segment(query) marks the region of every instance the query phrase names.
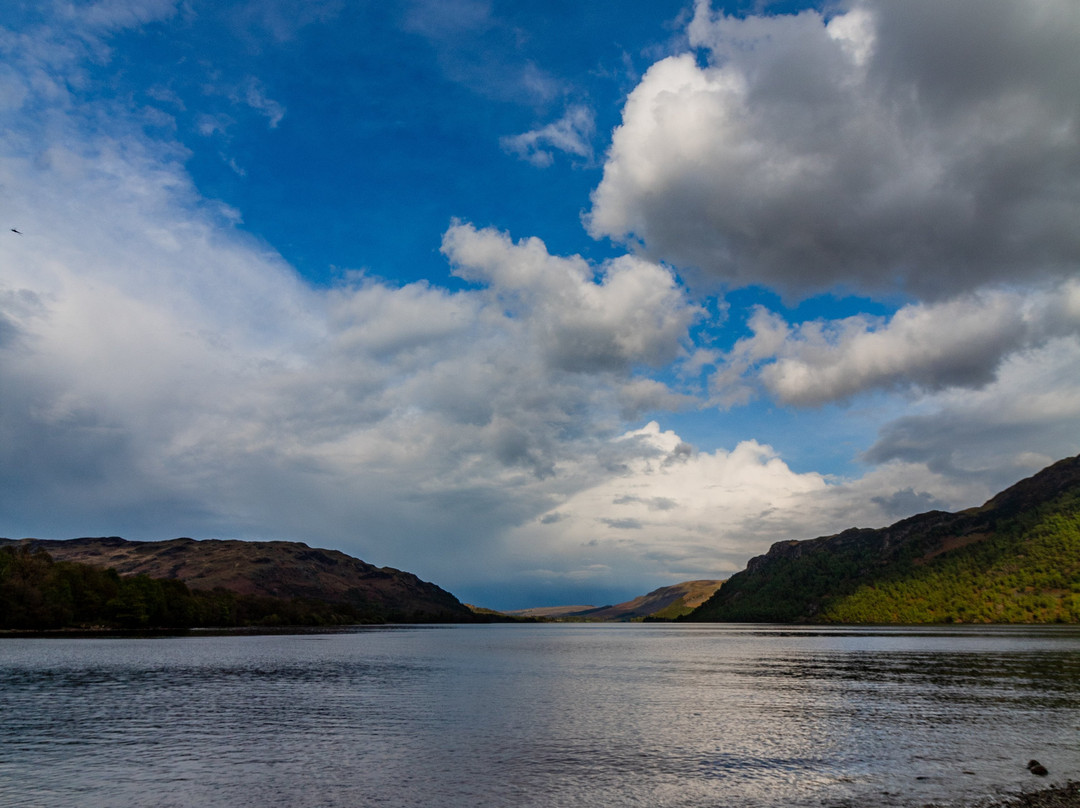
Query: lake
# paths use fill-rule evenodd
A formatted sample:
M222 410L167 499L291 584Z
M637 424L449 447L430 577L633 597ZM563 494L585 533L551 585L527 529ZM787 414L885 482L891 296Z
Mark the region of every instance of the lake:
M676 806L917 806L932 802L946 805L1080 777L1080 629L1073 627L826 628L648 624L509 625L372 627L320 633L258 635L194 633L176 638L0 638L0 806L304 808L376 806L598 808ZM1024 769L1030 757L1040 760L1052 774L1040 780Z

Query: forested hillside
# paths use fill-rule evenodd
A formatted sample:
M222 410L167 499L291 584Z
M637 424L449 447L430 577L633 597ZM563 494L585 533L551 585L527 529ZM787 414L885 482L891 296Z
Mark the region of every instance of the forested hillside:
M289 599L242 595L221 588L207 591L190 590L182 581L141 575L121 576L114 570L73 562L54 561L48 553L25 546L0 546L0 629L36 631L66 628L119 628L128 629L302 625L335 625L385 621L389 615L377 609L298 598Z
M710 621L888 623L994 622L1017 623L1080 622L1080 458L1070 458L1054 465L991 499L982 507L955 514L936 512L919 515L880 530L855 530L808 541L778 542L767 555L755 558L687 619Z
M0 547L5 546L45 551L57 562L73 562L116 571L123 580L133 576L182 581L197 599L205 599L204 593L224 590L249 602L319 602L335 604L368 620L396 622L458 621L471 622L477 617L450 593L410 573L388 567L378 567L336 550L313 548L302 542L173 539L166 541L130 541L116 536L65 540L24 539L15 541L0 538Z

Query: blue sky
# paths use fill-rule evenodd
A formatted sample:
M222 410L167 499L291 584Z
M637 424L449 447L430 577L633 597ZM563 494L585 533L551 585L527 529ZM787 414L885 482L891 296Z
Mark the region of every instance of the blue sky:
M623 601L664 583L732 574L775 541L888 523L928 508L965 508L1080 447L1080 12L1071 0L815 4L401 2L137 0L14 2L0 9L0 511L4 536L295 539L418 573L469 601L498 608Z
M109 41L118 53L93 72L115 94L169 109L180 141L193 152L186 165L201 191L240 209L247 229L269 240L304 277L323 283L333 280L335 268L364 269L399 280L427 279L453 282L438 248L442 232L454 216L543 237L554 249L599 251L601 245L583 237L579 217L599 176L605 136L618 121L621 100L650 60L643 50L666 47L665 38L679 38L680 3L657 3L630 15L542 3L498 6L451 3L315 3L273 9L265 4L179 11L169 23L127 30ZM502 140L552 123L574 108L587 111L589 130L576 132L584 153L572 154L542 145L532 159L552 162L542 170L500 145Z

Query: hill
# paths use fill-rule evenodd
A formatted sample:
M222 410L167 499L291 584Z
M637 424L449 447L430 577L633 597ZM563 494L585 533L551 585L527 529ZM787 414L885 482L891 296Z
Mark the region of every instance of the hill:
M713 580L694 580L659 588L647 594L613 606L596 607L590 606L574 606L546 607L514 611L508 614L516 616L563 620L600 621L626 621L648 617L662 619L670 619L690 612L705 601L719 588L723 581Z
M509 616L515 617L534 618L542 620L552 620L575 619L595 611L600 608L592 605L565 605L549 607L537 607L505 612Z
M732 576L713 597L685 618L693 621L887 623L994 622L1014 623L1080 622L1080 456L1060 461L997 495L982 506L957 513L934 511L918 515L881 529L852 529L836 535L801 541L778 541L766 555L751 559L745 571Z
M473 613L448 592L410 573L386 567L379 568L335 550L314 549L303 543L280 541L258 542L180 538L167 541L130 541L116 537L63 540L22 539L17 541L2 539L0 543L45 551L55 560L115 569L121 576L143 575L153 578L182 580L190 589L205 591L223 589L239 595L287 600L298 599L347 604L393 621L474 621Z

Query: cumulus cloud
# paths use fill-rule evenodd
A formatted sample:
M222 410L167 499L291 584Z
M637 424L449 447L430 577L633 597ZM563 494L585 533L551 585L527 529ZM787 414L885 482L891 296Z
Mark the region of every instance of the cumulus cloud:
M688 577L722 576L741 568L748 554L797 529L786 506L803 491L825 491L826 481L817 474L799 475L790 471L770 448L748 440L730 452L702 453L691 451L675 432L662 430L656 422L627 433L607 447L608 461L615 473L597 484L577 493L557 506L558 522L551 522L544 513L534 523L514 530L516 545L549 547L568 569L586 569L603 562L599 577L623 575L646 558L663 559L659 572L673 580L694 569Z
M593 269L580 257L565 258L551 256L542 241L534 237L514 243L506 234L458 224L445 234L442 248L462 278L487 284L488 294L531 331L530 342L539 346L547 365L558 370L594 373L604 371L624 373L639 365L658 367L677 358L690 325L701 313L699 308L689 303L669 269L628 255L606 262L597 283L593 278Z
M811 321L792 327L777 315L760 308L749 319L752 336L739 340L714 380L714 391L721 404L749 399L755 379L770 395L787 404L817 406L877 390L942 390L952 388L980 389L993 381L1002 363L1015 353L1041 347L1056 338L1080 336L1080 282L1067 281L1055 287L1027 293L1011 290L984 291L941 303L905 305L888 319L857 316L835 321Z
M593 113L589 108L582 106L572 106L560 119L541 128L516 135L503 138L500 143L507 152L514 154L538 167L549 167L554 161L554 152L559 151L591 162L593 154L591 140L595 127Z
M854 526L881 526L913 512L905 507L963 507L983 501L987 489L982 482L956 483L919 465L894 462L855 481L832 479L813 472L796 473L769 447L752 440L741 442L732 451L696 452L673 431L662 430L655 421L610 443L607 450L620 458L613 475L573 495L545 514L512 532L516 546L543 548L543 564L533 574L555 585L568 573L589 577L600 585L631 575L635 569L651 569L656 584L707 576L724 577L743 568L748 557L767 551L774 541L827 535ZM551 567L551 557L559 558L563 567ZM539 552L533 560L541 564Z
M653 64L627 100L587 222L591 233L643 245L647 254L721 278L731 285L766 284L799 296L839 286L875 293L901 289L920 296L947 296L992 282L1071 276L1080 257L1080 99L1074 91L1080 79L1080 16L1072 0L896 3L856 0L829 17L812 10L794 15L738 18L715 13L701 0L689 29L691 43L709 56L704 67L689 52Z

